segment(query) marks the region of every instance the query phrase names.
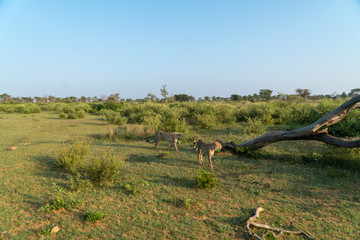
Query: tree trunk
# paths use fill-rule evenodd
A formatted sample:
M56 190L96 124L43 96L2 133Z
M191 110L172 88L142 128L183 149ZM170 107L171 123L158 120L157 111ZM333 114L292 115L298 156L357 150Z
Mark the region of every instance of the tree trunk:
M222 143L223 147L231 150L236 152L240 149L251 150L255 150L276 142L282 141L293 140L314 140L323 142L327 144L336 146L340 147L353 148L360 147L360 138L341 138L329 135L326 127L334 124L340 121L349 113L353 110L360 107L360 95L349 100L331 112L326 115L315 122L305 127L289 131L278 131L270 133L265 134L256 138L250 140L239 144L229 143L223 143L220 141L218 142Z

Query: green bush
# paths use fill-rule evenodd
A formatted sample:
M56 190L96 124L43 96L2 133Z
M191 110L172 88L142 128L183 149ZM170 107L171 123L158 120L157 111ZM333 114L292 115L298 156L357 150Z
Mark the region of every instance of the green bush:
M72 172L77 172L88 152L90 146L89 144L79 140L78 140L74 142L74 143L71 147L67 147L64 145L63 149L61 149L57 159L57 162L66 169L71 171Z
M41 111L40 107L33 103L16 104L6 103L0 103L0 112L13 113L20 113L27 114L36 113L40 113Z
M200 168L199 170L199 174L196 178L197 186L200 188L207 189L211 189L219 186L218 181L216 177L213 173L207 172Z
M244 133L247 134L261 134L265 132L265 126L260 118L256 118L252 119L253 118L248 118L247 122L243 130Z
M111 124L122 125L127 123L127 118L122 116L120 112L116 112L112 110L104 109L103 108L100 112L101 115L104 116L105 120L109 123Z
M62 103L64 104L59 104L55 105L55 110L60 113L59 117L63 119L65 118L70 119L74 119L83 118L85 117L87 113L91 111L91 107L89 104L83 103Z
M104 152L92 158L84 163L82 167L82 173L84 174L85 178L90 180L94 185L102 187L107 187L116 181L120 175L120 171L124 165L124 161L112 153L108 153Z

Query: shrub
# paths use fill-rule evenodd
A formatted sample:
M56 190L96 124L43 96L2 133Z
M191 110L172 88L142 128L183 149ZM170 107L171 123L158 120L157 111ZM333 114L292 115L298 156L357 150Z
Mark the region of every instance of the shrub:
M66 119L67 115L65 113L61 113L60 115L59 113L59 118L62 119Z
M41 111L40 107L33 103L26 103L22 104L16 103L15 104L1 103L0 106L0 112L13 113L15 112L20 113L26 114L35 113L40 113Z
M102 219L104 216L105 215L101 212L91 211L89 211L85 213L84 216L83 215L85 221L94 222L95 222Z
M87 115L85 114L91 111L91 107L89 104L79 103L68 103L66 104L60 104L56 105L56 111L60 112L60 113L59 117L62 118L72 119L83 118Z
M90 180L93 184L97 186L106 187L110 185L116 181L119 177L120 171L124 164L124 161L111 153L104 152L95 157L92 158L83 165L82 170L84 177Z
M207 189L211 189L219 186L218 181L216 177L213 173L207 172L200 168L199 171L199 175L196 177L197 185L200 188Z
M120 112L116 112L112 110L104 109L103 108L100 112L101 115L104 116L105 120L109 123L111 124L122 125L126 123L127 123L128 119L127 118L122 116Z
M76 172L85 158L88 152L89 148L90 145L82 141L78 140L74 142L74 144L69 148L65 146L64 147L64 148L60 150L60 153L57 159L57 162L66 169L71 171L72 172Z
M17 106L15 111L19 113L29 114L32 113L40 113L41 111L40 107L36 105L31 103L26 103L28 104L21 104Z
M247 122L243 130L245 134L261 134L265 132L265 126L261 120L262 119L256 118L248 118Z

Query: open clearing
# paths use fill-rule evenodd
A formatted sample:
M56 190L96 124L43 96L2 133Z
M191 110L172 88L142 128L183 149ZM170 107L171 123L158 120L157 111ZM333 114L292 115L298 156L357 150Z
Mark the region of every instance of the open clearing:
M41 238L68 239L248 239L245 229L245 222L253 213L256 208L261 206L266 210L261 213L259 222L265 222L270 225L285 228L292 222L301 229L306 230L319 239L357 239L360 235L360 205L359 176L344 170L335 173L331 169L310 164L291 164L286 160L286 156L303 154L300 147L312 152L323 146L319 144L298 142L278 144L267 148L274 150L274 159L264 159L251 156L236 156L226 153L216 154L213 159L214 172L220 183L220 187L210 190L196 188L195 178L198 174L199 165L191 141L180 143L178 155L172 147L166 159L158 158L154 146L146 143L144 139L110 141L104 137L114 126L108 124L98 116L90 115L83 119L60 119L56 113L43 112L38 114L1 114L0 125L0 239L37 239ZM125 160L126 166L122 173L124 182L132 182L140 180L149 184L142 185L137 194L129 194L120 187L120 182L107 189L93 187L87 190L72 193L82 204L67 210L57 210L44 213L38 210L53 200L56 194L56 186L60 186L70 192L68 173L58 166L56 158L65 143L80 138L91 142L90 155L104 151L114 153ZM104 214L104 218L94 223L84 221L83 214L89 210L100 211ZM211 140L226 138L228 131L201 132L201 134ZM44 229L57 226L61 229L55 234L44 234ZM298 236L283 235L278 239L304 239ZM160 148L167 151L167 143L162 143ZM11 151L5 150L11 146L17 146L16 150ZM265 232L254 229L260 235ZM206 163L202 168L208 172ZM281 157L276 160L277 153Z

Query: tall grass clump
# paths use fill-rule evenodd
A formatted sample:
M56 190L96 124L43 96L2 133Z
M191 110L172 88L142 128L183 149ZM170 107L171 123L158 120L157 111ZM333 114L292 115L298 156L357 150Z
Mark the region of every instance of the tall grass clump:
M110 129L109 133L105 136L111 140L116 140L120 139L131 140L145 138L150 136L154 134L154 132L149 126L143 125L138 125L136 124L132 125L128 125L123 127L118 127Z
M64 146L63 149L61 149L57 159L57 162L66 169L72 172L76 172L79 168L83 162L88 152L90 145L90 144L80 140L78 140L74 142L72 146L68 147Z

